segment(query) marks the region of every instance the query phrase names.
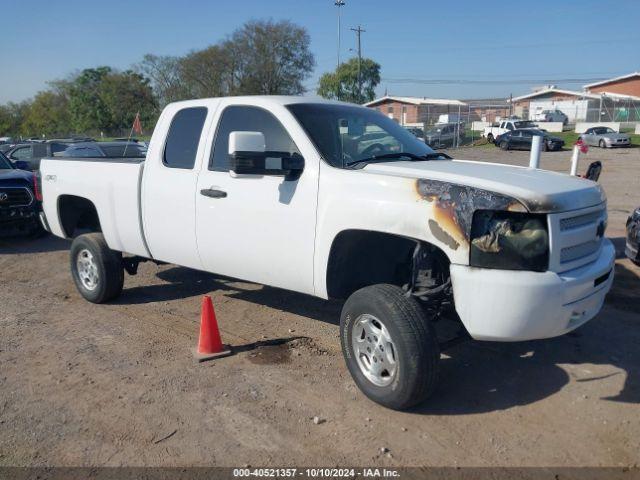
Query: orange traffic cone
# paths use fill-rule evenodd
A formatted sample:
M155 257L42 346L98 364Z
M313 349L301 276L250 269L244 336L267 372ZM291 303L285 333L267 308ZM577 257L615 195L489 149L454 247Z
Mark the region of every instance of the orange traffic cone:
M200 332L198 346L194 351L194 357L200 362L216 358L227 356L232 353L229 347L223 344L221 338L218 326L212 301L210 296L205 295L202 300L201 319Z

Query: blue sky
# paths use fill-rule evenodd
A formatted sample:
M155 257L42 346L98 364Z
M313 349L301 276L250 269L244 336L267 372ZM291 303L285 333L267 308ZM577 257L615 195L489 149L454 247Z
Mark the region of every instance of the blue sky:
M640 0L526 0L493 1L375 0L346 0L347 5L342 8L342 59L354 55L355 35L348 29L359 24L367 30L362 36L363 54L382 64L382 78L379 93L455 98L503 97L525 93L549 80L606 78L640 70ZM312 90L322 72L335 68L337 51L337 15L333 0L245 0L223 1L169 0L89 1L3 0L0 53L3 68L0 77L0 103L25 99L45 88L48 80L64 77L79 69L101 65L126 68L140 60L145 53L177 55L205 47L223 38L244 22L251 19L288 19L309 29L317 65L314 74L305 84ZM580 89L582 83L557 82L564 88Z

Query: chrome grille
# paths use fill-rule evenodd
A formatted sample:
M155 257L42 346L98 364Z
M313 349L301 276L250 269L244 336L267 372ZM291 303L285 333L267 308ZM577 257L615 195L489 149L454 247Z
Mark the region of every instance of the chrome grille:
M21 187L2 187L0 190L0 208L23 206L29 206L33 201L33 197L31 193L27 188Z
M606 203L602 205L576 211L549 215L550 238L551 242L549 267L551 271L563 272L584 266L596 260L602 247L604 230L607 220Z

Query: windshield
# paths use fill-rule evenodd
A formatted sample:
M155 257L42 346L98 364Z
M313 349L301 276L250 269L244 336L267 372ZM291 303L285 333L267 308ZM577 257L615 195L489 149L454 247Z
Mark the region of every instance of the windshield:
M0 153L0 170L13 169L12 165L5 155L1 152Z
M434 153L432 149L394 121L375 110L354 106L335 104L301 104L290 104L287 107L296 118L310 137L324 159L333 166L341 168L358 161L390 154L407 153L416 156L423 156ZM389 158L388 162L402 160L403 158Z
M529 128L534 127L536 126L534 122L528 121L518 121L513 123L517 129Z

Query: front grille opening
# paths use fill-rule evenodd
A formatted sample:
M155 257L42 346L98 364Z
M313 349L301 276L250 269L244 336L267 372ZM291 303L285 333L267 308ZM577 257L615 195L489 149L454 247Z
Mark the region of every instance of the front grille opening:
M27 188L21 188L4 188L0 189L0 208L6 207L25 206L30 205L33 199L31 194Z
M597 252L601 244L601 240L595 240L564 248L561 250L560 261L562 263L566 263L578 260L592 255Z
M578 216L565 218L560 220L561 231L565 231L570 230L591 224L595 223L600 220L603 215L603 211L596 211L590 213L579 215Z

